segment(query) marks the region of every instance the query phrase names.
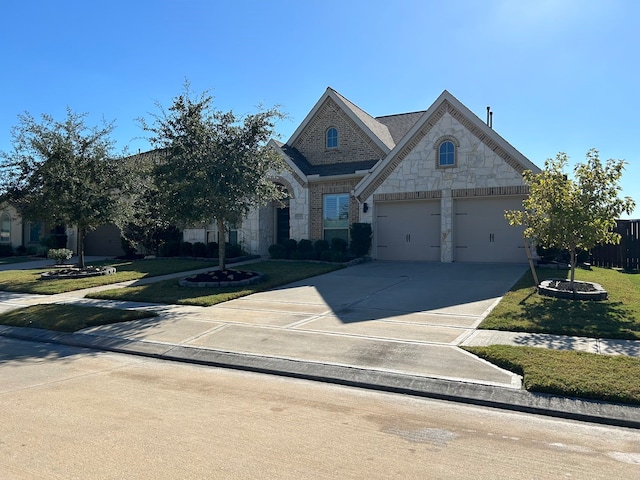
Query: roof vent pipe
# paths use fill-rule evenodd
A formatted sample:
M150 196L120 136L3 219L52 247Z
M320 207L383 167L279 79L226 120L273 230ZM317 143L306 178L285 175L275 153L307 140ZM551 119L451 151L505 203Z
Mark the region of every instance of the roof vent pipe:
M486 107L487 111L487 115L486 124L489 125L490 110L490 106L488 106Z
M492 125L493 121L492 122L493 118L493 112L490 112L489 128L493 129Z

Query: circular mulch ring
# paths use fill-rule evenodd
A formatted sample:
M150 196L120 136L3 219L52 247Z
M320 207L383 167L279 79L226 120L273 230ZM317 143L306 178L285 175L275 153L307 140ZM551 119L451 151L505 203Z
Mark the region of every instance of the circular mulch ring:
M60 268L52 271L45 272L41 274L41 279L45 280L60 279L76 279L96 276L111 275L116 273L116 268L112 267L93 267L89 266L84 269L73 267Z
M235 270L216 270L197 274L184 278L179 281L179 286L192 287L218 287L241 286L259 283L263 279L263 275L259 272Z
M608 295L607 291L599 284L591 282L574 281L575 293L570 289L570 281L565 279L549 279L541 282L538 288L538 293L542 295L565 299L588 300L594 300L599 301L607 299Z

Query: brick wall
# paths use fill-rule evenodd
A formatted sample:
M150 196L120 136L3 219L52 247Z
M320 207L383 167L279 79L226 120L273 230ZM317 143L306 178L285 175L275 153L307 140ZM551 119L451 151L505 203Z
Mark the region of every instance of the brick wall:
M385 154L356 124L349 116L344 113L332 99L328 98L321 107L292 146L298 149L312 165L318 165L371 160L383 158ZM329 127L335 127L338 131L338 148L326 149L326 132Z
M310 189L309 202L310 200L310 236L312 240L323 239L323 196L326 194L350 193L353 189L360 179L356 178L351 180L320 182L314 182L309 185ZM349 210L349 219L350 223L359 222L359 206L355 198L350 197Z

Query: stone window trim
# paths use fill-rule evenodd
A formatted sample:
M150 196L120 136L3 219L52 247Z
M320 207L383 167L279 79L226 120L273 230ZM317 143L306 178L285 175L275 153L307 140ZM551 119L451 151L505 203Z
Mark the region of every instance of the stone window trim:
M330 150L337 149L339 145L339 133L337 127L331 126L326 129L325 135L325 149Z
M457 151L460 145L459 141L453 136L449 135L445 135L437 139L434 143L434 148L436 152L436 168L439 169L453 168L457 166L458 153ZM453 146L453 162L444 164L441 163L441 147L446 143L451 143Z

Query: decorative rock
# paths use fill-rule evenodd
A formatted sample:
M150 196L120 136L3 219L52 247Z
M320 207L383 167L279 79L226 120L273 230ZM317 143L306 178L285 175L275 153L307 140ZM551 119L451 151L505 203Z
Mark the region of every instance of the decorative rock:
M558 298L566 299L585 300L590 300L599 301L606 300L608 295L606 290L600 284L589 282L573 281L576 285L576 289L575 293L567 288L557 288L561 285L565 286L569 281L565 279L549 279L541 282L538 288L538 293L542 295Z
M64 279L76 279L96 276L111 275L116 273L116 267L90 267L83 269L76 267L66 268L45 272L41 274L41 279L45 280Z

